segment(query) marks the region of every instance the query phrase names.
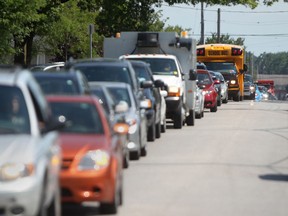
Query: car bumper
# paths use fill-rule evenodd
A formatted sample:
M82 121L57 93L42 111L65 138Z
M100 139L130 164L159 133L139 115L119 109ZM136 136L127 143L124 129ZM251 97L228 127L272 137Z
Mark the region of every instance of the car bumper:
M217 102L217 96L215 96L211 94L205 94L205 98L204 105L205 108L211 108L215 106Z
M78 203L94 201L99 202L112 202L114 198L115 191L116 185L116 177L117 175L115 170L117 169L115 165L110 165L109 167L96 171L85 171L79 172L81 171L73 170L61 171L60 179L61 191L61 198L62 202L69 202ZM111 168L115 166L115 169Z
M32 216L37 214L38 209L40 205L41 195L42 188L41 179L36 176L28 177L10 182L0 182L0 212L4 212L5 216L19 215L24 216ZM12 211L18 211L22 211L19 209L23 209L23 214L18 214L12 213Z

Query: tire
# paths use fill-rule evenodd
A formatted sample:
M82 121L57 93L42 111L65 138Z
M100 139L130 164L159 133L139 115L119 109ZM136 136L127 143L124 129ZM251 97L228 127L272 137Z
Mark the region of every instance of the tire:
M146 146L145 146L141 148L141 155L142 157L147 156L147 151Z
M216 103L214 107L210 108L210 112L217 112L217 108L218 110L217 105Z
M61 202L60 189L59 189L54 196L52 201L51 202L51 203L47 210L47 216L60 216L61 214Z
M156 132L155 136L156 138L160 138L161 136L161 125L160 120L156 125L156 131L154 132Z
M183 125L182 112L182 103L181 103L178 109L174 114L173 121L173 125L175 129L181 129Z
M123 168L126 169L129 167L129 160L130 162L129 157L129 153L126 153L128 154L124 156L123 161Z
M132 151L134 152L130 152L130 159L133 160L139 160L140 159L140 155L139 151Z
M222 104L222 99L220 97L220 100L217 100L217 106L221 106Z
M195 111L194 110L190 110L189 115L186 119L186 124L189 126L194 126L195 124Z
M240 100L240 92L237 93L237 94L233 96L233 101L239 102Z
M151 126L149 126L147 136L147 141L151 142L155 141L156 137L156 131L155 120Z
M122 185L115 193L115 195L114 200L110 203L100 203L100 207L99 208L100 214L117 214L118 210L118 206L122 205L123 203L123 194Z
M161 126L161 133L165 133L166 131L166 126L167 128L166 123L166 118Z

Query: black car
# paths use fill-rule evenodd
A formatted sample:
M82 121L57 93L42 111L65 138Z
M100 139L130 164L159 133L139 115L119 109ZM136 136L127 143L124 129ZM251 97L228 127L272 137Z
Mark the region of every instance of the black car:
M151 87L149 88L145 88L143 91L145 97L151 100L152 104L151 108L146 110L146 114L148 123L148 130L147 137L148 141L154 141L156 136L156 138L160 138L161 134L161 95L160 91L164 86L164 82L161 80L154 80L152 70L151 72L150 66L146 62L140 61L131 60L132 65L136 73L136 75L140 83L146 81L150 82L151 83Z
M34 72L33 75L40 85L43 91L46 95L60 95L58 94L65 95L85 95L90 94L90 88L87 80L85 76L79 71L69 70L71 71L61 71L56 73L48 72Z

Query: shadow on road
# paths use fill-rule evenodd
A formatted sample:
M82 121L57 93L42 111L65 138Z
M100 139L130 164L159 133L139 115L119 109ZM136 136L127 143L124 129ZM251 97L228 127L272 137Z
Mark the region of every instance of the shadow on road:
M288 175L278 174L266 174L264 175L260 175L259 178L263 180L279 181L287 181L288 183Z

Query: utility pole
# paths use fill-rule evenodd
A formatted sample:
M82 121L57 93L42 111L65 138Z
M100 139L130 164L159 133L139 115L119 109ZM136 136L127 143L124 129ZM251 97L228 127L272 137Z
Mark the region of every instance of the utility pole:
M89 45L90 49L90 57L92 60L93 56L93 52L92 54L93 46L92 41L93 41L92 37L94 30L94 25L93 24L89 24L88 30L90 38L90 41Z
M217 43L220 43L220 8L218 8L218 13L217 11L218 16L217 25Z
M204 5L203 0L201 2L201 31L200 44L204 44L204 16L203 3Z

